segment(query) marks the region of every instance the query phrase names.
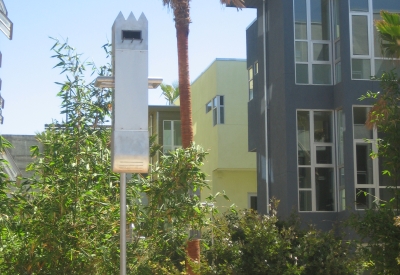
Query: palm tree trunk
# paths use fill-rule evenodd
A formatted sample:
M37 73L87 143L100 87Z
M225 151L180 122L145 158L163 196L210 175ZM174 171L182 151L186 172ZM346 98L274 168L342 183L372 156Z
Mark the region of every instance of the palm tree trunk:
M188 48L188 41L190 18L190 13L189 0L178 0L175 2L174 11L175 23L177 39L178 61L179 84L180 94L180 111L181 125L182 145L184 149L190 147L193 141L192 116L190 83ZM192 264L200 261L200 254L199 239L188 241L187 254ZM186 269L189 275L196 275L189 263L186 267Z
M189 0L180 1L179 5L175 6L174 12L175 18L175 23L177 39L178 59L179 82L180 96L180 114L181 120L182 142L183 147L186 148L190 146L193 141L192 116L191 103L190 81L189 70L188 44L189 26L190 21L189 14Z

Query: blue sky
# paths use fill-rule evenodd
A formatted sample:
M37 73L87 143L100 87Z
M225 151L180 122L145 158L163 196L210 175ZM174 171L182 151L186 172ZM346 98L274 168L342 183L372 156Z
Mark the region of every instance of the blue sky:
M49 58L53 53L49 50L55 42L48 37L53 37L63 40L68 39L70 45L75 47L84 57L100 66L106 62L104 52L101 46L111 39L111 27L120 10L126 18L132 10L137 19L143 11L149 22L149 76L162 77L167 85L178 80L176 37L172 11L163 6L161 0L71 0L67 1L55 0L3 0L8 11L8 16L14 24L13 40L9 40L0 32L0 49L3 59L0 75L2 82L1 94L5 101L5 107L3 111L4 124L0 126L0 134L34 134L43 130L44 124L51 123L52 119L61 120L60 109L60 101L56 96L59 87L53 83L64 79L59 70L51 68L56 64L56 60ZM191 19L189 43L190 76L193 81L210 65L215 58L246 58L245 30L256 17L256 9L245 9L241 11L221 6L219 0L191 0ZM166 102L160 95L160 90L149 90L149 104L162 105Z

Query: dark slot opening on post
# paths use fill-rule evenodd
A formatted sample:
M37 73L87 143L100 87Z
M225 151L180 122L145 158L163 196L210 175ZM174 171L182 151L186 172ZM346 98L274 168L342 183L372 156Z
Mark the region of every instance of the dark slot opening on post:
M122 40L142 40L142 35L141 37L142 32L141 31L127 30L122 30Z

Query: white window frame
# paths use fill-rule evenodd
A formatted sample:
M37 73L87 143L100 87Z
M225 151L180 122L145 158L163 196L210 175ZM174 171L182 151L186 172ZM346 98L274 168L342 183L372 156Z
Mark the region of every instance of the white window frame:
M335 123L336 125L335 115L333 110L319 109L296 109L296 149L298 145L298 124L297 113L300 111L305 111L309 112L310 121L310 131L309 135L310 143L311 165L300 165L298 162L299 157L298 154L298 148L296 153L297 171L297 186L298 208L299 212L304 213L318 213L329 212L327 213L337 212L337 182L336 177L337 179L336 158L336 145ZM333 182L332 186L334 190L332 190L333 194L333 211L317 211L316 198L316 185L315 172L314 172L316 168L333 168ZM332 123L331 127L332 135L332 142L314 142L314 112L320 112L318 111L328 112L332 112ZM316 148L319 146L331 146L332 150L332 164L317 164L316 157ZM300 188L299 183L299 168L310 168L311 172L311 188ZM300 211L300 191L311 191L312 207L312 211Z
M206 110L206 113L210 112L213 108L212 107L212 101L208 101L205 106Z
M353 74L352 61L354 59L366 59L370 61L370 76L376 76L377 70L375 64L376 59L385 60L398 60L398 59L379 57L380 56L375 57L375 46L374 27L375 29L374 22L373 0L368 0L368 12L358 11L351 11L350 8L350 0L349 0L348 4L349 14L350 39L350 49L351 79L354 80L370 80L370 78L367 79L363 78L359 79L357 78L353 78ZM367 16L368 24L368 37L369 55L353 55L353 35L352 16L358 16Z
M295 73L295 81L296 85L333 85L334 72L333 71L332 60L334 60L332 41L333 41L333 15L332 17L333 7L332 0L329 1L329 25L330 35L329 40L312 40L311 27L311 7L310 0L306 0L306 8L307 16L306 14L307 21L306 25L307 29L307 39L296 39L296 34L294 30L294 51ZM330 65L331 77L330 75L331 82L328 84L317 84L313 83L312 66L319 64ZM314 44L327 44L329 48L329 61L318 61L314 60L313 52ZM307 42L307 47L308 61L296 61L296 42ZM297 64L303 64L308 65L308 83L298 83L296 78L297 74ZM295 6L293 1L293 27L295 31Z
M250 102L253 98L254 90L254 85L255 65L254 67L253 65L249 67L247 71L248 71L248 84L249 96L249 100Z
M375 198L370 198L374 201L380 198L380 190L383 189L390 188L390 186L380 186L379 182L380 180L379 162L379 158L372 158L372 167L373 165L372 171L373 173L372 184L358 184L357 173L357 161L356 148L357 144L371 144L372 152L377 152L376 142L378 138L378 132L376 126L372 130L372 139L360 139L362 138L355 139L354 129L355 131L354 122L354 107L369 108L373 106L363 105L353 105L352 112L353 136L353 143L354 165L354 176L355 196L357 196L357 189L374 189L375 195L374 193ZM355 210L364 210L368 208L357 208L356 197L355 198ZM364 196L361 193L360 196Z
M218 124L224 124L225 122L225 113L224 104L221 104L221 98L223 99L223 103L225 103L225 99L223 95L217 95L217 96L213 98L212 102L213 120L213 126L217 125ZM224 119L222 122L221 117L221 112L223 115ZM215 102L215 101L217 101L216 105Z
M177 145L175 141L174 135L175 129L175 122L182 122L179 120L163 120L163 153L168 153L166 152L174 151L179 148L182 148L182 145ZM171 140L171 144L164 144L165 128L165 122L171 122ZM172 148L170 150L166 150L165 147L165 145Z
M343 134L342 138L343 138L345 130L346 132L345 115L343 109L339 109L335 111L335 141L336 165L336 187L338 191L336 200L337 202L337 206L338 212L346 210L346 194L345 190L346 188L346 184L344 183L341 187L340 182L340 177L341 179L340 170L343 169L343 171L345 166L344 164L344 148L342 148L343 152L343 162L341 163L340 164L340 159L339 157L341 153L339 152L340 148L339 146L340 142L340 137L341 129L339 129L340 125L339 126L339 121L343 121L343 127L342 132L343 130ZM340 120L339 116L341 115L343 116ZM343 190L343 196L340 195ZM342 145L343 147L344 145L344 141Z
M333 0L331 10L332 8L332 13L331 11L332 17L332 38L333 44L332 49L333 47L332 55L332 59L334 62L333 70L334 80L334 84L338 84L342 81L341 77L341 54L340 50L341 48L341 44L340 19L340 6L338 11L335 10L335 4L339 5L340 1L341 0ZM335 21L335 12L338 12L337 16L339 17L338 23L339 29L338 31L337 29L338 35L337 39L336 37L335 39L335 31L336 33L335 26L336 28ZM339 45L338 50L339 48L339 55L336 59L336 51L337 45ZM338 75L337 73L337 69L340 65L340 72Z

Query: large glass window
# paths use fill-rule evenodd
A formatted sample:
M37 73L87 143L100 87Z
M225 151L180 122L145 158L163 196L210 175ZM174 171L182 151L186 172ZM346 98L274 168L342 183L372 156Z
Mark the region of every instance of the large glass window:
M396 68L394 60L389 57L384 57L381 48L381 40L374 24L374 20L381 20L380 11L384 10L392 12L400 13L400 1L396 0L349 0L351 31L351 37L352 79L369 79L373 76L380 77L384 71L389 71ZM400 69L397 65L397 73L400 73Z
M181 132L181 121L177 120L164 120L163 123L163 152L166 153L170 151L173 151L177 149L182 147Z
M382 175L382 170L381 159L371 157L371 153L377 151L376 142L378 135L376 128L372 129L368 129L365 125L370 109L370 107L361 107L353 107L353 129L354 143L355 169L356 209L364 209L371 208L377 199L386 200L393 198L393 192L390 187L390 178L386 175Z
M299 201L299 211L336 211L335 202L335 157L333 127L333 111L319 111L299 110L297 113L297 129L298 151L298 179Z
M296 84L332 84L332 76L331 23L331 0L294 0L295 44Z

